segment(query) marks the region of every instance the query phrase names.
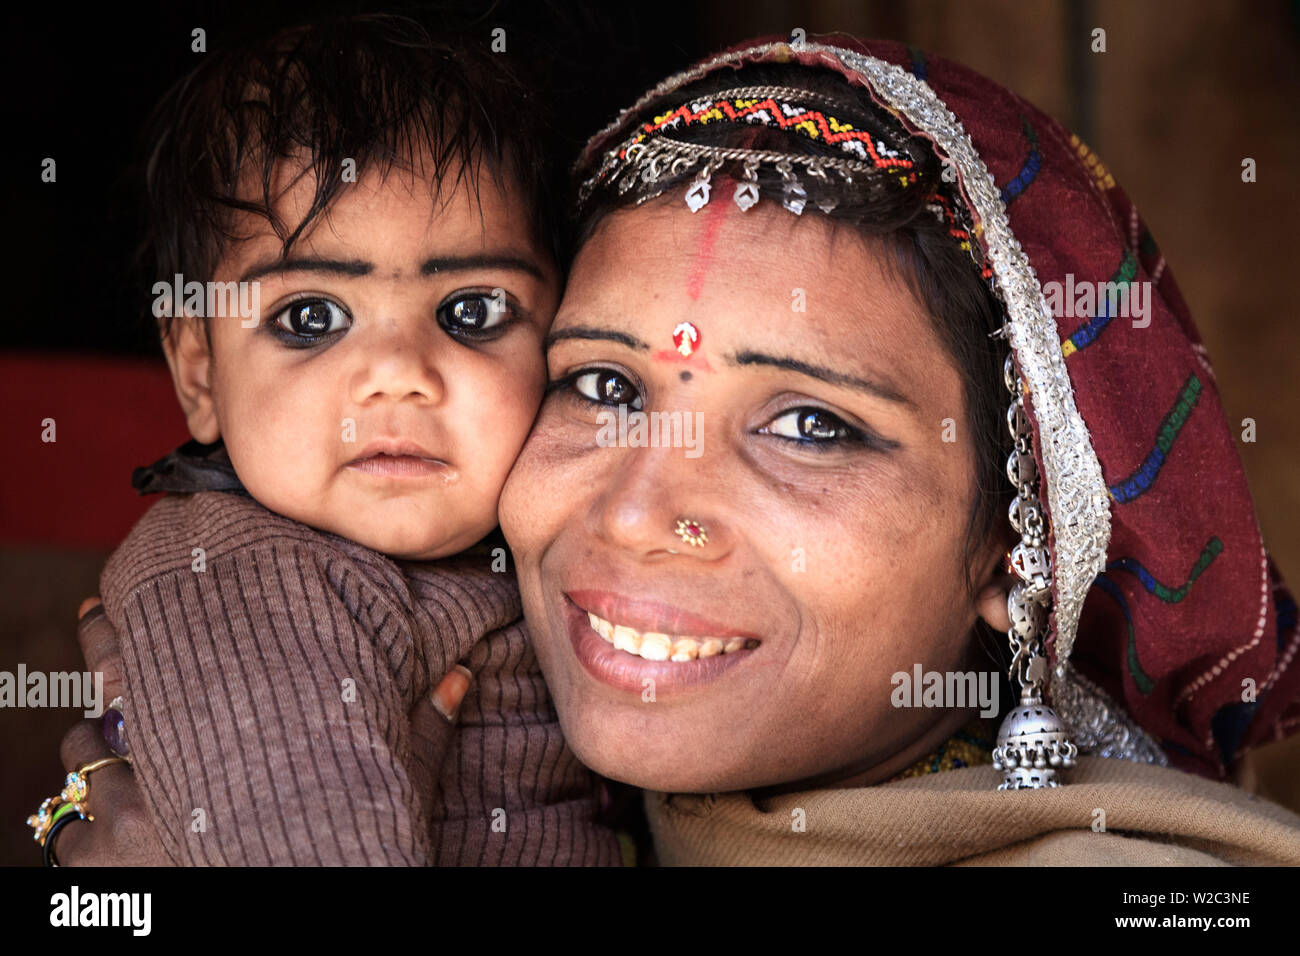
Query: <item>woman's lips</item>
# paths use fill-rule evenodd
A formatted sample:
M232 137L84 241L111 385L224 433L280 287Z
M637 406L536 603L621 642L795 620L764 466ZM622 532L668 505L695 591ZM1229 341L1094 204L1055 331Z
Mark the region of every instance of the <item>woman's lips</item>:
M750 657L760 642L752 635L724 629L686 612L649 602L629 602L643 609L658 608L657 613L639 616L647 630L634 629L625 619L596 617L596 626L607 626L623 647L644 642L656 644L654 656L662 649L675 659L655 660L645 658L649 647L642 647L639 654L620 648L593 628L593 612L575 602L577 597L598 592L574 592L562 596L567 627L576 656L586 671L599 681L616 688L641 694L652 688L655 695L710 682ZM692 620L702 625L694 634L684 630L662 631L649 628L663 626L653 622L671 620L678 624ZM607 594L605 604L617 603L621 600ZM692 660L688 640L693 643L696 656Z
M565 596L584 611L593 613L613 623L626 625L644 632L650 631L681 635L691 635L726 639L734 637L760 639L760 635L729 626L678 607L648 599L632 598L612 592L592 589L565 590Z

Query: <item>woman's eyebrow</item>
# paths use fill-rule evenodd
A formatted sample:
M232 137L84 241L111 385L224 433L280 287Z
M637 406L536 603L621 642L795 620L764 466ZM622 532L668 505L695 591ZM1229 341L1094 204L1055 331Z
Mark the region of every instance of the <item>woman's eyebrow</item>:
M890 384L862 378L789 357L779 357L753 351L742 351L726 357L731 365L760 365L780 368L813 377L833 385L849 387L885 400L915 408L915 403Z
M651 346L634 336L620 331L584 326L577 326L551 331L544 340L544 350L548 350L557 343L567 339L576 339L614 341L636 350L648 350Z

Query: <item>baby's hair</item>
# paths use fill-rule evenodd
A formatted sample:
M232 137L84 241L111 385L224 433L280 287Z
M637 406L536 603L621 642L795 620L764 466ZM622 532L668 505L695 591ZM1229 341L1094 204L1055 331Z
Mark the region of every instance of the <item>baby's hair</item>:
M209 281L226 244L242 238L236 219L243 213L265 218L283 242L284 255L346 187L345 160L358 179L367 170L408 169L436 184L444 197L465 180L476 194L485 169L498 188L509 181L532 210L537 236L554 252L558 251L553 211L543 98L520 77L517 64L485 49L484 40L432 34L416 21L393 15L378 14L343 17L281 31L210 55L165 95L148 123L145 177L146 228L138 262L156 279L168 281L179 272L187 280ZM315 179L314 199L300 222L283 222L274 213L276 164L300 156ZM416 166L426 149L433 167ZM171 319L163 318L159 331L166 337ZM456 180L441 181L454 168Z

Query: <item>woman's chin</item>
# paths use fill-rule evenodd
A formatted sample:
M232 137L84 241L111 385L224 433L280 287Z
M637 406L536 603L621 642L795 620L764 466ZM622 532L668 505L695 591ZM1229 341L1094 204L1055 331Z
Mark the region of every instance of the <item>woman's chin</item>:
M565 739L576 756L587 768L609 779L643 789L664 792L701 793L732 791L760 785L765 770L758 755L742 752L743 741L730 741L711 731L693 731L677 728L642 712L625 712L595 703L577 702L577 707L566 707L556 702ZM565 716L579 715L576 727Z

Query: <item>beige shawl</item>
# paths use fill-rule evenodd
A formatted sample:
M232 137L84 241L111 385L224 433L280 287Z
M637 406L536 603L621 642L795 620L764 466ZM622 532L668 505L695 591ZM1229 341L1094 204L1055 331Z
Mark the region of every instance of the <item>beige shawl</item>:
M646 807L660 864L666 865L1163 865L1300 865L1300 815L1243 790L1172 769L1117 759L1081 757L1058 789L997 792L1000 774L988 765L957 769L868 787L808 791L757 799L745 793L694 795L646 793Z

